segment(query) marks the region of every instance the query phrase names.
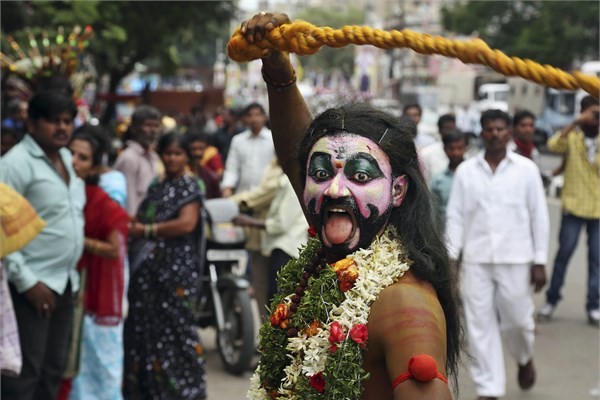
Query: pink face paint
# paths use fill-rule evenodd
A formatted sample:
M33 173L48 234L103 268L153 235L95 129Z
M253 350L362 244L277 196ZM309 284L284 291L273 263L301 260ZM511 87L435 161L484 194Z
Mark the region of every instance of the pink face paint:
M312 199L316 200L316 212L319 213L324 196L336 197L349 196L353 197L357 204L363 217L368 218L371 213L367 205L371 204L382 214L389 206L392 201L390 187L392 182L391 169L387 155L383 152L379 146L369 139L358 135L349 134L341 136L323 137L317 141L309 154L307 169L308 173L304 193L304 203L308 204ZM319 162L313 162L312 168L325 176L322 180L317 176L311 176L311 160L315 154L324 155ZM365 154L370 156L374 161L361 157ZM318 171L321 167L324 171Z
M303 199L310 216L311 222L320 232L324 245L335 254L344 254L356 248L368 246L373 239L385 226L394 203L392 195L392 170L387 156L376 143L362 136L349 133L343 135L323 137L316 142L310 151L307 166L307 173Z

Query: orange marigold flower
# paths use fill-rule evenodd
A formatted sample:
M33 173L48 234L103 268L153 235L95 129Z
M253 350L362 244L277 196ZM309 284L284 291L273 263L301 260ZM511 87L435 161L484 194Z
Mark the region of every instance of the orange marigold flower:
M354 264L344 270L337 272L339 283L340 281L340 291L344 292L352 288L357 279L359 275L358 270Z
M279 326L283 329L287 329L290 325L290 320L287 318L280 322Z
M320 322L315 320L306 328L305 333L308 337L313 336L318 333L318 328L320 328L321 324Z
M332 267L334 271L339 273L341 271L345 270L351 266L355 264L354 260L350 258L345 258L338 261L332 265Z
M277 326L281 324L284 320L286 320L289 314L289 309L287 305L282 303L281 303L279 304L278 304L270 317L270 321L273 326Z

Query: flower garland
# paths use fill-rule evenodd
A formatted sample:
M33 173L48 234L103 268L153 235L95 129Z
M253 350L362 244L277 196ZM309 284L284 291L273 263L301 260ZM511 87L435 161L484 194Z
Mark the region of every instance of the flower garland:
M372 302L376 300L381 291L395 282L409 269L411 263L393 228L389 227L385 233L374 240L369 249L361 249L330 266L319 258L323 255L320 240L311 238L299 257L286 265L278 275L279 294L274 299L271 305L271 319L259 331L261 360L251 380L248 399L320 399L325 398L356 399L362 396L362 382L369 377L362 367L362 351L367 345L368 339L367 322ZM321 262L321 266L306 267ZM280 293L293 293L288 296Z

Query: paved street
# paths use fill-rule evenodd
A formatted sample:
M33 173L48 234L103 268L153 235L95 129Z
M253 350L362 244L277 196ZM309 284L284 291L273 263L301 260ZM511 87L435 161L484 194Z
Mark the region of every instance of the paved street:
M572 400L593 399L589 391L600 383L599 364L600 330L588 325L584 307L585 303L587 272L587 263L586 258L587 248L583 234L575 255L571 262L563 295L564 299L555 313L553 322L537 325L535 361L538 369L538 378L536 386L530 392L521 392L516 381L517 367L509 356L505 355L507 374L507 395L503 399L510 400L524 399L531 400ZM207 350L208 372L208 389L209 399L243 400L249 383L250 372L238 378L227 374L223 371L214 343L214 336L211 331L206 330L201 333ZM556 199L549 199L551 225L550 260L555 256L560 218L560 202ZM457 400L471 400L477 398L467 367L461 369L459 377L459 394ZM544 162L546 169L555 165L558 159L546 156ZM536 294L535 298L536 306L541 305L545 299L543 294ZM547 271L550 275L552 266L550 261Z

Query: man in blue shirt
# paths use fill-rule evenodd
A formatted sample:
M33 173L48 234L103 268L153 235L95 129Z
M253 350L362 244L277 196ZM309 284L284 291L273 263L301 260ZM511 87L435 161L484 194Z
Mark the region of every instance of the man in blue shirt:
M467 148L467 139L464 133L455 130L442 136L442 139L444 151L449 161L447 168L433 175L430 184L430 188L434 198L436 208L438 212L442 229L445 230L446 218L446 211L452 185L454 173L459 165L463 162Z
M35 95L29 102L28 135L0 160L0 182L4 182L26 197L47 224L38 237L22 249L7 256L6 261L11 292L14 304L23 355L23 368L20 376L15 378L2 377L1 398L6 400L55 399L66 360L73 313L73 294L80 286L75 268L83 249L83 209L85 202L85 185L76 175L72 167L70 153L65 147L70 139L73 129L73 122L77 109L71 98L57 92L42 92Z

